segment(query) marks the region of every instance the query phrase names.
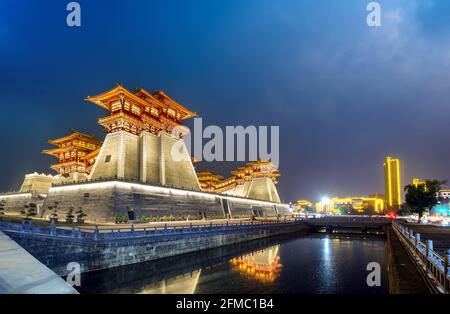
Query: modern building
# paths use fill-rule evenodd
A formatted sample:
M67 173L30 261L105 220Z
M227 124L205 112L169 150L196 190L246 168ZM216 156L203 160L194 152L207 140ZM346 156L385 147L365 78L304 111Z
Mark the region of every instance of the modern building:
M314 208L314 206L312 202L308 200L304 200L300 199L302 200L298 200L293 206L295 210L300 211L309 210Z
M385 205L386 209L398 209L402 202L401 178L400 171L400 159L387 156L384 162L384 173L385 195Z
M450 200L450 189L441 189L438 193L437 197L443 200L448 201Z
M315 203L315 208L317 213L334 213L335 211L335 209L331 199L327 198L322 198L322 200L318 202Z
M383 213L384 209L384 199L375 197L333 197L324 199L316 203L316 211L320 213L326 212L329 213L338 213L343 207L350 211L354 211L361 214L366 213L364 212L369 211L373 214L379 214Z

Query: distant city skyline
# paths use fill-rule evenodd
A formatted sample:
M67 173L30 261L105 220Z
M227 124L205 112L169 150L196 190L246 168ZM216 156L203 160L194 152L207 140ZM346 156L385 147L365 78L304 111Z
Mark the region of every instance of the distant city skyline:
M388 154L402 160L402 184L409 183L413 177L448 180L450 147L442 138L450 132L449 115L450 83L450 3L446 1L379 1L382 9L382 27L372 29L366 25L366 1L292 1L174 1L111 1L107 7L103 2L79 1L82 8L82 26L76 29L67 27L65 3L32 0L20 5L15 1L7 0L0 3L0 58L4 75L0 79L1 104L4 121L0 126L0 142L2 148L0 191L18 190L25 174L37 171L51 174L52 157L43 155L42 150L49 148L47 140L66 134L73 128L103 139L105 135L96 120L104 115L104 111L83 101L86 97L105 90L119 82L131 89L137 86L149 89L162 89L202 117L205 124L224 125L280 125L280 175L277 188L283 202L301 199L319 200L323 195L368 195L384 192L383 161ZM212 170L223 176L246 162L203 162L196 165L198 170Z

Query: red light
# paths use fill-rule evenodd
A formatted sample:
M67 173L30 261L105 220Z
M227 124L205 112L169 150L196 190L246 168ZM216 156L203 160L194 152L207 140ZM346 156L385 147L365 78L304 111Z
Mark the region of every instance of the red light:
M397 217L397 213L395 212L390 212L386 214L387 217L391 219L396 219Z

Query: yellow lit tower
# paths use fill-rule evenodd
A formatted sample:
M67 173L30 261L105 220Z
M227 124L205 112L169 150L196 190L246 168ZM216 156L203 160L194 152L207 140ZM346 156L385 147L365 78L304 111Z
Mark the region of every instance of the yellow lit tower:
M115 178L141 182L150 184L174 186L195 190L200 190L200 186L188 151L182 137L189 132L188 128L182 125L182 121L196 116L196 114L174 100L162 91L149 92L143 89L133 91L129 90L118 84L115 88L95 96L88 96L87 100L107 110L109 114L98 121L108 133L90 172L90 179ZM87 156L88 161L92 156ZM174 150L178 154L173 154Z
M395 158L387 156L384 162L384 170L385 192L385 201L387 209L397 209L400 207L402 200L401 184L400 171L400 162L398 158Z
M89 173L89 166L85 158L87 156L92 154L94 159L98 151L102 144L103 143L91 135L72 130L69 134L63 137L51 140L47 142L57 147L56 148L43 150L43 153L59 158L57 162L50 167L62 176L74 179L81 174L85 174Z

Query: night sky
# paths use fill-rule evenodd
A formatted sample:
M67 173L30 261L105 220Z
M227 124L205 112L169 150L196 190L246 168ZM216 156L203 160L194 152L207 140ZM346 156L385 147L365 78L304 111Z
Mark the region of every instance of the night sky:
M96 120L105 114L104 110L84 100L85 96L98 94L121 83L128 88L162 89L182 104L200 114L204 124L227 125L280 125L280 173L278 190L283 201L294 201L300 198L316 200L325 195L365 195L383 192L383 158L388 155L399 157L403 162L404 182L414 177L449 179L450 162L450 0L380 0L382 11L382 27L370 28L366 23L368 0L243 0L81 1L81 28L71 28L66 25L66 0L0 0L0 103L2 117L0 127L0 191L18 190L25 174L33 171L52 173L48 166L55 160L41 153L48 139L59 137L74 129L104 138L104 132ZM197 164L198 169L211 169L224 175L240 164L214 162Z

